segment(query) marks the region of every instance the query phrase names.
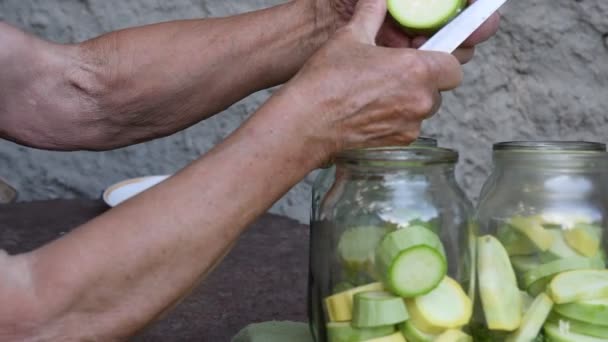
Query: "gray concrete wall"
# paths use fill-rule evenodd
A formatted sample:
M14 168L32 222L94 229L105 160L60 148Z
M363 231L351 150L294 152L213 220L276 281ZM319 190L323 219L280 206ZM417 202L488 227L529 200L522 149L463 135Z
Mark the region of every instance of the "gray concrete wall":
M464 86L445 97L445 104L440 113L425 124L425 133L439 139L441 144L461 150L462 157L458 172L459 181L473 200L490 169L491 144L496 141L519 139L584 139L605 142L608 126L608 0L514 0L503 10L504 18L500 33L494 40L479 47L476 59L466 67L466 80ZM0 174L18 187L22 200L85 196L96 197L106 186L129 177L173 172L206 151L232 131L267 98L268 92L261 92L235 105L224 113L172 137L129 148L103 153L58 153L38 151L16 146L7 142L0 142ZM171 0L0 0L0 19L59 42L80 41L114 29L167 20L233 14L282 2L278 0ZM310 179L295 187L272 211L305 221L308 217L310 183Z

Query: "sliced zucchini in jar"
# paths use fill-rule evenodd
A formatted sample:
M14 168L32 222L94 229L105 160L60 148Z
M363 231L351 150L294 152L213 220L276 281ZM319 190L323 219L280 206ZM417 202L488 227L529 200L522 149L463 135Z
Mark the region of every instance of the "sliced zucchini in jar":
M551 300L546 294L543 293L536 297L530 307L524 315L520 327L506 338L506 342L528 342L533 340L537 337L550 313L554 303Z
M552 313L549 317L547 321L555 324L561 327L565 330L579 334L601 338L604 338L608 340L608 326L604 326L596 324L593 324L565 317L560 315L556 313Z
M544 264L523 274L523 282L525 287L528 287L540 279L556 275L563 272L584 269L603 269L604 267L603 262L597 258L575 257L560 259Z
M406 321L409 317L404 300L387 292L381 291L365 292L359 293L354 296L354 304L352 325L357 328L371 328L397 324Z
M558 305L555 306L554 311L564 317L583 322L591 324L601 325L608 328L608 298L604 298L602 299L590 300Z
M341 322L335 323L327 323L327 330L328 342L355 342L390 335L395 332L395 328L393 325L362 329L354 328L350 322Z
M325 298L325 304L328 315L331 322L344 322L351 321L352 315L354 295L358 293L373 291L383 291L384 287L382 283L373 283L348 290Z
M577 224L574 228L566 230L563 232L565 240L568 244L580 254L590 257L596 256L600 248L601 236L601 230L598 230L598 227L587 224Z
M399 325L399 328L402 333L408 342L435 342L437 335L424 332L418 328L413 324L411 320L409 320Z
M522 307L520 291L517 285L517 280L506 251L500 242L492 236L489 235L478 238L478 272L480 295L485 318L489 329L494 330L499 330L512 331L518 328L521 322L521 315Z
M554 237L542 224L542 218L539 216L531 216L527 217L517 216L509 219L509 224L516 230L524 235L541 251L547 251L553 243Z
M548 292L555 303L560 304L589 300L608 298L608 270L578 270L576 271L565 272L556 276L551 282L548 287Z
M431 334L439 334L448 329L457 329L469 323L472 315L472 303L458 282L446 276L439 286L428 294L411 299L406 300L407 305L410 315L411 323L424 332Z
M434 342L473 342L473 340L471 336L459 330L457 330L451 329L453 330L448 330L439 336L438 337Z
M404 337L400 332L399 332L383 337L365 340L364 342L407 342Z
M593 337L575 333L571 331L567 330L566 326L561 326L551 323L546 323L543 330L544 330L547 340L551 342L606 342L606 339Z

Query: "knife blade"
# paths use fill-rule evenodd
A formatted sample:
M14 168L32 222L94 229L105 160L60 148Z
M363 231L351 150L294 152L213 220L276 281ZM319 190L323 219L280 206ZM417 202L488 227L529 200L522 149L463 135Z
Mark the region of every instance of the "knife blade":
M435 51L449 53L453 52L496 11L509 0L478 0L469 6L455 18L434 35L424 44L420 48L420 50L427 51Z

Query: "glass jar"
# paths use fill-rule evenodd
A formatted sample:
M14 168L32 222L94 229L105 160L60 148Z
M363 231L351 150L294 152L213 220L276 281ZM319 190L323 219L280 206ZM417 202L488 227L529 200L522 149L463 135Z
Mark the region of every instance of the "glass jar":
M476 267L477 287L472 328L476 341L586 341L592 336L594 341L608 341L608 274L605 268L607 214L606 189L607 154L605 144L583 142L507 142L494 145L494 170L483 187L475 217L477 224ZM587 299L602 299L603 303L588 303Z
M410 146L348 151L338 156L335 165L335 176L327 176L316 183L315 194L322 194L313 208L311 223L310 275L309 290L309 312L311 327L316 342L363 341L379 337L388 336L386 341L401 341L404 336L413 341L412 334L439 336L450 327L456 333L470 321L472 306L469 298L471 271L467 228L472 210L470 203L455 181L454 170L459 154L449 149ZM434 316L429 319L420 307L433 302ZM453 309L444 314L437 308L442 304ZM330 186L328 179L335 179Z
M331 165L331 166L320 170L313 183L312 190L312 196L311 217L315 216L322 198L323 198L335 180L335 172L336 170L335 165ZM438 143L436 139L425 137L420 137L413 142L409 147L438 147Z

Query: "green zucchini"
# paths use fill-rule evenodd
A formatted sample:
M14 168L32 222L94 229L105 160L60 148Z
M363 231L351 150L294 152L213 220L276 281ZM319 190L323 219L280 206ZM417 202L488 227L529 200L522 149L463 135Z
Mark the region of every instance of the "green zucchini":
M606 342L606 339L593 337L575 333L567 330L567 327L558 325L551 323L546 323L543 330L545 331L546 339L550 342Z
M327 330L328 342L358 342L374 338L381 337L393 334L396 328L392 325L361 329L355 328L348 322L332 322L327 324Z
M451 329L438 336L438 338L433 342L473 342L473 340L471 336L459 330Z
M388 0L388 10L392 17L403 27L409 31L424 33L431 33L441 28L461 12L465 4L462 0L443 0L439 1L417 0Z
M356 328L371 328L397 324L406 321L409 317L404 300L387 292L382 291L364 292L355 294L352 325Z
M555 303L560 304L570 303L580 301L608 298L608 270L579 270L575 271L565 272L558 275L552 280L548 287L548 292Z
M603 261L597 258L575 257L560 259L544 264L543 264L536 268L524 273L523 278L524 287L528 287L540 279L556 275L563 272L584 269L603 269L604 267Z
M542 278L538 280L529 286L526 290L530 295L535 297L539 295L541 293L545 292L547 287L552 280L554 276L547 276L549 277Z
M514 332L507 337L505 342L528 342L533 340L537 337L550 313L554 303L551 300L546 294L543 293L536 297L530 307L524 315L520 327Z
M400 332L398 332L391 335L366 340L363 342L407 342L403 336Z
M560 229L546 229L553 237L553 243L546 252L540 253L540 260L543 262L548 262L553 261L559 259L577 257L585 256L578 253L578 252L568 245L565 238L565 232Z
M586 224L577 224L574 228L564 231L564 237L566 242L574 249L581 254L589 257L593 257L598 253L600 246L601 230L599 230L594 226Z
M535 299L535 298L531 296L531 295L524 291L520 291L520 295L522 303L522 315L523 317L528 310L529 310L533 303Z
M400 324L399 328L402 333L408 342L434 342L437 337L437 335L424 332L416 327L410 320Z
M384 281L390 291L404 298L409 298L427 293L437 286L448 270L444 249L438 236L427 228L420 226L411 226L390 233L384 238L378 247L376 255L376 260L380 273L384 274Z
M507 252L511 256L529 256L539 251L534 244L525 236L517 231L509 225L504 225L498 229L497 233L497 237Z
M458 283L454 280L446 276L440 284L433 290L427 294L411 299L406 300L407 305L411 321L418 329L430 334L438 334L447 329L457 329L465 325L470 321L472 314L472 302Z
M382 283L374 283L351 289L325 298L325 304L328 315L331 322L344 322L351 321L352 317L353 303L355 294L363 292L378 291L383 291L384 289Z
M565 317L553 312L549 317L547 321L563 327L567 330L579 334L608 339L608 326L604 326L580 321Z
M488 327L493 330L500 330L511 331L517 329L521 322L522 301L516 278L506 251L500 242L494 237L488 235L478 238L478 273L480 293L482 305Z
M509 224L516 230L524 235L541 251L546 251L550 248L554 241L554 236L542 224L542 218L538 216L531 216L527 217L517 216L509 219Z
M337 247L340 258L347 269L357 273L361 271L365 271L373 268L376 249L384 236L388 233L388 229L376 226L361 226L347 229L341 236Z
M608 298L600 299L576 302L573 303L556 305L554 311L564 317L583 322L591 324L601 325L608 329Z

